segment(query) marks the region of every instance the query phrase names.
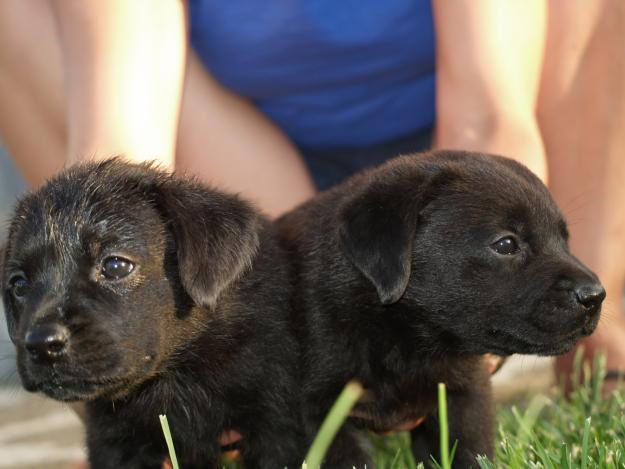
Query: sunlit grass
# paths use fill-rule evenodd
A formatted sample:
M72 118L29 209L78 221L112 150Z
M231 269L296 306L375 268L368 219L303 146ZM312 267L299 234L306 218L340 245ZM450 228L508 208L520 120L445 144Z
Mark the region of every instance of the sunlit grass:
M167 446L169 455L173 469L179 469L177 458L172 438L171 433L166 415L159 415L161 426L163 431Z
M303 469L317 469L320 467L324 457L334 438L347 417L350 411L362 395L363 389L359 383L355 382L350 382L345 387L325 419L306 456L305 462L302 466Z

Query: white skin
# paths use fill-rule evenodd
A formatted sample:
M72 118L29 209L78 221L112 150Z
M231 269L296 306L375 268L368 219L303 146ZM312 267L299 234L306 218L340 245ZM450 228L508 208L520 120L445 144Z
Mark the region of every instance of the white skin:
M136 161L158 158L164 166L187 172L252 199L269 215L276 216L314 195L314 186L297 150L287 137L245 98L235 95L217 82L188 48L185 3L179 0L1 0L0 5L0 110L0 136L29 184L36 186L65 165L83 158L102 158L121 153ZM499 153L521 161L544 180L570 220L572 251L601 277L608 294L599 330L585 342L589 349L606 348L610 369L625 367L625 315L619 298L625 278L625 185L621 181L625 171L625 61L612 59L622 57L625 9L619 0L548 2L544 0L433 0L437 44L436 147ZM558 363L563 371L570 365L566 357Z

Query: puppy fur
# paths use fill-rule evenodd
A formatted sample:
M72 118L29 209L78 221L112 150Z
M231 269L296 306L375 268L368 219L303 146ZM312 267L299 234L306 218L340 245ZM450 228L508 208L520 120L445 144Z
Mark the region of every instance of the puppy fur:
M285 255L277 245L273 227L248 204L238 198L159 171L148 165L132 165L118 159L70 168L18 203L10 228L2 276L2 287L10 336L17 348L18 368L24 387L62 401L86 401L89 457L92 468L160 468L167 454L158 416L167 414L179 460L184 468L220 467L218 437L224 429L234 429L243 435L240 448L246 468L299 467L305 452L298 412L298 389L295 381L298 351L289 326L289 302L292 294L291 273ZM52 326L63 331L65 343L49 359L27 349L35 331ZM132 262L135 267L127 277L111 280L103 276L103 264L114 255Z
M296 315L297 333L303 348L305 429L313 435L345 383L356 378L367 391L333 444L324 466L331 468L371 467L368 456L359 448L357 430L363 428L383 432L405 427L426 415L426 421L412 430L412 447L417 461L428 463L430 454L438 458L437 382L447 383L451 442L459 441L453 467L470 467L479 453L493 457L493 417L489 376L480 355L487 352L503 355L518 353L549 355L567 352L578 339L591 333L597 324L604 292L595 275L568 252L565 221L542 183L528 169L506 158L451 151L399 157L376 169L359 174L278 220L282 241L298 273Z

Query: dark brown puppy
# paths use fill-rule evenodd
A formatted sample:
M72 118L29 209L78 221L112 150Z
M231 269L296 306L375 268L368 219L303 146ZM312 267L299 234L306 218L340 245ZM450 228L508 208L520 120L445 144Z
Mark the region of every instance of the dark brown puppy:
M10 229L1 280L10 335L17 348L18 368L24 387L63 401L87 401L89 456L92 468L160 468L167 454L158 415L167 414L178 455L183 468L219 467L218 435L225 429L234 429L244 435L240 447L247 468L298 467L305 455L297 409L298 392L294 378L297 352L289 327L290 272L283 252L277 247L271 225L240 199L158 171L146 165L132 165L116 160L74 167L51 180L43 188L25 197L18 205Z
M312 434L345 383L354 378L363 383L368 393L334 443L325 465L330 468L363 467L368 459L357 446L355 428L387 431L405 427L427 415L427 420L411 432L416 460L428 463L430 453L438 457L438 424L436 416L436 383L445 382L448 388L451 441L459 440L454 467L469 467L478 453L493 456L493 419L489 378L480 356L487 351L502 355L518 353L550 355L568 351L578 339L591 333L597 324L604 292L596 276L568 252L566 223L543 184L527 169L509 159L461 152L444 152L400 157L376 169L358 175L278 220L282 238L299 273L299 336L304 348L304 405L307 428Z

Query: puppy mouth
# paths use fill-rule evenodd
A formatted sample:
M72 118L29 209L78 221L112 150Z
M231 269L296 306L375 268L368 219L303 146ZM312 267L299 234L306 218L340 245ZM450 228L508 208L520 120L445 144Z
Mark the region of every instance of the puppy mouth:
M24 389L30 392L40 392L53 399L66 402L79 401L88 401L100 398L114 399L124 397L133 389L156 373L159 363L158 354L152 351L144 351L137 357L123 353L123 348L115 353L105 347L98 355L88 354L81 348L71 349L54 361L43 361L30 354L22 347L18 347L17 365Z
M134 374L121 377L107 378L82 378L62 376L54 372L42 379L27 379L23 380L24 387L27 391L34 392L40 392L56 400L66 402L83 401L87 401L106 396L118 396L123 395L128 388L137 380Z
M74 367L67 363L57 363L46 366L35 366L31 364L22 362L18 369L22 378L22 385L28 392L40 392L56 400L67 402L93 400L101 397L105 397L113 399L122 397L130 392L137 385L149 378L152 367L150 363L146 363L138 369L133 367L123 369L117 368L110 373L102 372L94 373Z
M517 353L550 356L563 354L571 350L577 341L591 333L594 329L595 325L585 323L585 324L566 334L555 335L547 341L539 340L532 340L532 338L527 336L522 336L517 332L496 328L491 329L488 333L492 340L487 346L494 353L505 355L509 355Z

